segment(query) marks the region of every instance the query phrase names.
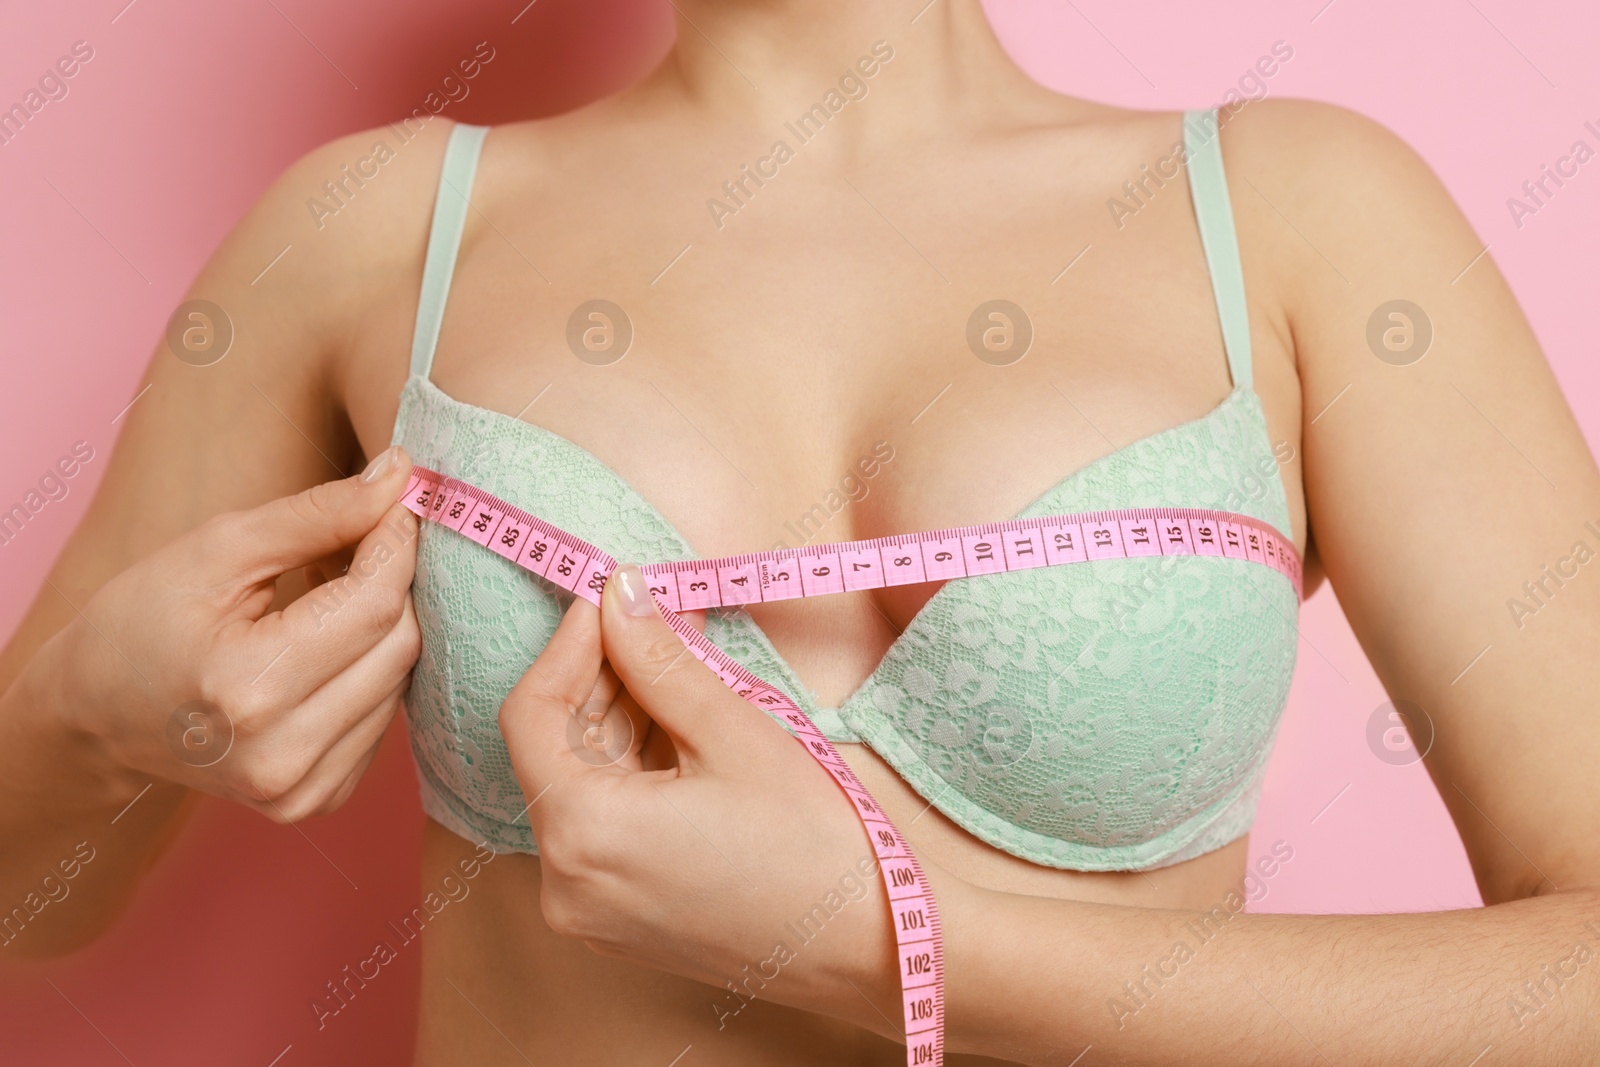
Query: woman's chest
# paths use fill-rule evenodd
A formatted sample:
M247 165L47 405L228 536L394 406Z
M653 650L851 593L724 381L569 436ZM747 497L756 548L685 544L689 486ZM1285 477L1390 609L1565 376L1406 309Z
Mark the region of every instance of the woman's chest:
M541 426L593 455L663 516L702 557L1006 519L1094 459L1213 411L1231 387L1215 298L1186 189L1172 182L1133 219L1115 224L1102 203L1113 169L1061 179L1019 160L991 159L918 172L881 167L832 179L787 168L779 180L748 190L736 215L709 211L697 176L677 161L652 174L597 174L531 195L492 163L477 179L430 377L451 398ZM819 692L837 699L848 693L933 591L926 585L877 594L872 602L810 604L760 620L800 662L815 656ZM1282 477L1296 542L1304 543L1293 361L1256 301L1255 378L1278 471L1239 470L1240 492L1259 498L1273 473ZM382 394L346 398L368 452L390 435L416 296L401 294L377 313L353 356Z
M537 423L592 452L660 508L703 555L748 551L795 539L795 519L827 512L827 541L1008 517L1067 473L1124 444L1209 412L1231 388L1212 295L1197 237L1159 216L1142 219L1148 233L1098 233L1086 206L1037 205L1038 219L985 202L934 205L926 196L878 189L870 199L846 184L840 196L808 185L760 217L756 200L720 231L686 225L672 237L670 203L629 205L623 241L615 223L582 225L597 206L580 204L555 219L509 210L469 228L446 308L433 381L454 398ZM1184 222L1186 206L1174 198L1164 208Z
M981 202L929 198L924 190L863 189L846 180L855 197L842 207L823 186L799 184L786 211L719 240L663 246L671 212L647 193L602 217L588 190L557 217L520 213L505 199L481 205L482 224L467 233L445 317L431 398L414 406L403 432L417 459L475 481L518 486L531 510L558 505L581 535L605 542L584 526L623 493L635 501L616 515L618 537L634 515L648 515L702 557L1008 518L1093 460L1113 453L1126 498L1113 493L1095 507L1156 503L1133 496L1177 492L1175 477L1202 477L1205 498L1161 500L1174 506L1217 506L1231 488L1217 481L1237 473L1241 492L1261 496L1265 476L1242 461L1277 454L1253 397L1233 396L1209 275L1185 203L1170 196L1124 239L1085 242L1052 273L1043 268L1065 235L1089 231L1082 213L1051 204L1000 204L974 223ZM867 675L933 591L918 587L752 613L821 702L837 705ZM439 569L422 594L444 647L463 646L466 620L492 585ZM490 610L482 627L506 629L503 610ZM910 234L890 213L924 222ZM553 471L504 472L546 463ZM435 427L415 411L436 409Z

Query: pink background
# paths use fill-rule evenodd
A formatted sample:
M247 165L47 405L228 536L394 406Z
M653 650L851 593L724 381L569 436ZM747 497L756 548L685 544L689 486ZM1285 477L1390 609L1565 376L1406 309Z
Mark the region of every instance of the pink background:
M672 27L665 2L543 0L512 22L527 0L458 0L449 7L412 0L225 4L182 0L63 0L11 7L0 40L0 106L10 106L78 39L89 40L96 56L0 155L0 202L8 205L0 286L5 360L0 367L0 505L12 504L79 438L104 454L167 317L206 256L277 173L311 146L407 112L480 39L499 53L448 115L480 123L562 111L636 78L667 45ZM1592 62L1600 15L1574 0L1535 11L1509 0L1414 0L1402 5L1313 0L992 1L987 5L1005 44L1033 76L1058 90L1144 107L1213 104L1278 39L1296 54L1269 83L1272 94L1341 102L1394 128L1438 170L1511 280L1591 441L1600 425L1592 335L1580 313L1593 301L1593 250L1600 241L1600 165L1591 165L1519 232L1504 202L1600 119L1600 69ZM69 961L0 971L0 1058L9 1063L221 1065L407 1063L412 1040L418 953L407 951L319 1034L308 1005L327 979L368 952L385 922L416 904L420 816L406 740L396 731L353 802L336 816L285 829L239 809L208 803L142 887L133 908L106 938ZM1329 590L1305 605L1299 672L1269 773L1252 855L1282 838L1296 849L1257 910L1370 912L1464 907L1480 903L1458 839L1421 764L1395 768L1375 758L1365 742L1368 717L1385 699ZM9 634L84 507L104 461L95 461L0 554L0 628Z

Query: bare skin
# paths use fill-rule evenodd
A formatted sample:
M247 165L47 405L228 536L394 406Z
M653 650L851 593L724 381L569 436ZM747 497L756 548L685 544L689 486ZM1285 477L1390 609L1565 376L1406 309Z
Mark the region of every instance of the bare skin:
M896 458L823 534L836 541L1008 517L1071 471L1135 439L1207 413L1231 387L1189 196L1180 176L1119 229L1105 203L1179 138L1179 115L1125 111L1054 94L1027 80L999 50L975 1L936 4L916 22L898 5L818 3L808 9L682 0L688 18L666 63L637 88L570 115L493 130L480 169L432 377L452 397L537 422L593 452L652 501L703 556L767 548L881 438ZM1543 895L1558 903L1594 884L1599 734L1578 698L1600 623L1600 587L1576 585L1531 641L1507 626L1502 602L1600 516L1600 478L1525 322L1488 257L1450 284L1482 247L1426 167L1382 129L1332 107L1276 100L1246 106L1222 135L1249 291L1255 374L1271 437L1295 458L1280 469L1311 592L1324 569L1387 687L1429 708L1440 734L1429 760L1491 905ZM284 174L212 259L190 292L226 307L240 339L221 364L193 369L159 351L94 505L4 657L0 888L11 898L151 779L107 768L101 733L51 709L93 704L115 685L84 693L63 682L87 638L77 612L111 578L220 511L252 507L356 468L387 446L406 369L424 245L448 122L432 122L319 231L304 203L387 131L353 135L312 152ZM426 938L418 1064L541 1062L667 1062L692 1043L695 1063L899 1063L904 1051L863 1023L759 1001L719 1033L708 985L593 954L551 931L539 909L539 860L512 855L483 868L469 907L445 909ZM982 845L935 812L868 750L845 755L922 856L984 893L1178 911L1210 907L1242 877L1247 842L1153 873L1093 874L1040 868ZM759 608L754 616L825 704L844 700L932 592L932 586ZM189 786L159 779L83 879L30 949L49 952L87 940L111 921L143 867L180 824ZM770 144L880 39L895 50L855 102L718 229L704 203ZM1368 315L1399 293L1429 309L1438 351L1404 372L1376 361L1363 340ZM1027 309L1038 337L1022 362L999 369L975 360L963 336L972 308L999 295ZM622 305L637 329L630 354L604 369L575 360L564 339L571 309L598 295ZM431 887L474 846L429 823L420 882ZM1450 679L1489 640L1497 647L1461 687ZM1535 911L1513 930L1548 940L1551 915ZM275 606L290 605L306 583L280 578ZM1485 544L1458 533L1462 514L1485 524ZM981 1015L994 1033L1019 1024L997 1008ZM290 240L296 248L254 286L262 267ZM1525 731L1509 724L1506 707L1539 719Z

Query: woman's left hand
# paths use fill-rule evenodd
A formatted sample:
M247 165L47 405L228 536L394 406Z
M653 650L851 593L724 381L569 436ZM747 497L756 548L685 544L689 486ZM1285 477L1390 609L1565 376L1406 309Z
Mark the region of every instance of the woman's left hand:
M573 603L550 642L504 703L498 717L521 785L541 859L541 908L550 928L606 954L722 987L730 1013L752 996L845 1018L892 1037L899 999L891 919L875 856L851 805L829 775L772 719L727 689L664 622L637 567L624 564L607 583L600 611L581 599Z

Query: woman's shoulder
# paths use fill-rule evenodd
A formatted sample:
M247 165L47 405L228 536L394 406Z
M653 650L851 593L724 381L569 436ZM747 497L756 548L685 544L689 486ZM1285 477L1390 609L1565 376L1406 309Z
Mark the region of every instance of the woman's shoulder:
M373 324L375 311L397 302L414 304L445 147L455 123L441 116L423 123L415 118L346 134L310 148L279 172L213 253L191 286L191 293L227 309L241 330L253 323L263 359L275 377L308 382L343 378L356 339ZM273 323L270 334L260 324Z
M341 136L307 150L278 173L212 253L186 291L184 307L202 303L226 330L232 345L203 375L158 348L149 373L180 423L201 423L200 413L263 410L294 430L327 421L329 386L362 370L357 351L365 336L402 330L405 308L414 308L444 149L452 122L434 117L425 124L386 125ZM275 462L269 483L238 498L219 490L214 500L223 507L246 506L305 486L307 475L286 458L280 471ZM253 419L233 419L210 429L257 453L274 437ZM317 431L312 460L340 468L344 451L360 451L330 428L326 440ZM405 373L404 355L388 360L381 369L397 378L374 385L372 391L397 394ZM290 439L284 455L293 456L298 446Z
M1413 146L1382 123L1347 107L1312 100L1269 98L1219 110L1222 149L1238 226L1248 261L1252 247L1264 275L1272 277L1290 313L1356 297L1366 299L1366 280L1392 276L1399 265L1427 261L1453 265L1464 251L1463 265L1483 247L1443 180Z
M1387 189L1396 196L1423 194L1438 181L1418 152L1396 133L1372 117L1335 103L1295 98L1267 98L1218 108L1224 153L1239 169L1282 181L1308 193L1338 198L1365 195L1373 189Z
M421 260L445 147L453 121L434 117L424 125L411 119L340 136L305 152L278 175L228 239L228 245L249 245L258 239L276 240L278 249L288 249L273 270L275 288L344 307L354 285L367 289L390 273L403 273Z

